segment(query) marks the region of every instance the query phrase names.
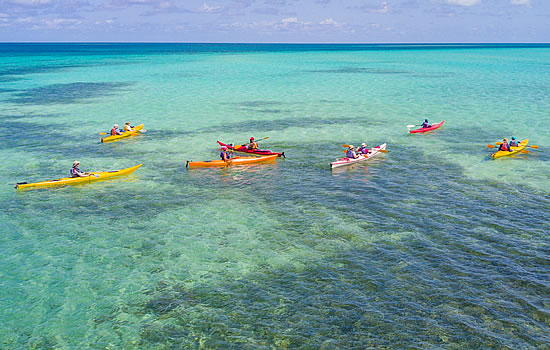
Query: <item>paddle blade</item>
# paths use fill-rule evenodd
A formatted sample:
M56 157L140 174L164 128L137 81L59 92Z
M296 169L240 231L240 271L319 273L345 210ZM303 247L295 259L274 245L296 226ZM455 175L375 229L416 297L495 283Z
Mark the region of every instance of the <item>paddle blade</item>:
M487 144L487 147L490 148L495 148L495 146L490 144Z
M349 145L347 144L342 144L342 147L349 148Z
M386 150L381 149L377 151L384 153L388 153L388 151Z
M105 135L108 133L104 132L100 132L99 135Z
M504 142L496 142L496 145L500 145Z
M142 133L146 133L148 131L144 129L140 129L142 130L137 130Z
M407 128L412 128L418 125L407 125Z
M537 149L540 147L537 145L530 145L529 147L532 148Z
M529 154L529 151L525 150L521 150L520 153Z

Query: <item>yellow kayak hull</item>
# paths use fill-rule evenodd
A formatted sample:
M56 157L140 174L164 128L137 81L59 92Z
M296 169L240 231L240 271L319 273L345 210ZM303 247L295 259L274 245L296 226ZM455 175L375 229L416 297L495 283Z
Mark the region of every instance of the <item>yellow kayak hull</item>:
M133 172L143 165L139 164L129 168L113 171L108 171L92 172L90 176L82 177L68 178L64 178L34 183L20 183L16 184L15 188L20 189L37 188L59 186L68 185L83 184L103 180L114 177L133 173Z
M101 143L116 141L121 139L139 135L139 130L143 129L144 124L140 124L140 125L135 126L133 132L125 132L120 135L114 135L105 137L101 139Z
M502 158L500 157L510 156L518 153L526 147L529 141L529 139L525 139L519 143L519 146L515 147L511 147L512 152L504 151L496 151L498 152L492 154L492 158L495 159Z
M240 165L271 161L275 161L278 156L277 154L273 155L258 157L237 157L231 158L231 160L226 162L220 159L219 160L205 161L188 161L186 166L190 168L193 167L220 167L235 165Z

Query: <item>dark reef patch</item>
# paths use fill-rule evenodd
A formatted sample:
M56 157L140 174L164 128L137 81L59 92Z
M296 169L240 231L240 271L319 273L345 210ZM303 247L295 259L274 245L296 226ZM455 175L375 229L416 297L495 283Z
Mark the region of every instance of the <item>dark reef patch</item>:
M132 85L131 83L111 82L92 83L88 82L74 82L76 83L58 84L54 84L46 86L28 89L18 93L12 98L7 100L7 102L22 104L32 104L36 105L45 104L61 104L82 103L91 99L109 96L115 92Z
M411 72L401 70L389 69L374 68L360 67L341 67L334 69L326 69L308 70L305 72L316 73L335 73L339 74L352 73L357 74L355 73L368 74L406 74Z

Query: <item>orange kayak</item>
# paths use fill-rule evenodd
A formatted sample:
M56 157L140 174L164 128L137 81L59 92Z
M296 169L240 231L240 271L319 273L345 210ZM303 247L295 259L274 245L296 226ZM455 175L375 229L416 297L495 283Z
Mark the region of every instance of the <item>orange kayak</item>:
M222 166L220 167L235 165L240 165L270 161L274 161L278 156L277 154L273 155L258 157L236 157L232 158L227 162L220 159L219 160L203 161L187 161L186 167L192 167L211 167Z

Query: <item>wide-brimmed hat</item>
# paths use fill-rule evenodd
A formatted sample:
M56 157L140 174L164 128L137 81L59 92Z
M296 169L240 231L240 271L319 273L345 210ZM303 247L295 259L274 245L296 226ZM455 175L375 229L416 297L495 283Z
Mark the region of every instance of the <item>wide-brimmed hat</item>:
M77 160L76 159L73 163L73 166L79 165L81 163Z
M355 147L353 145L349 145L349 149L353 149Z

